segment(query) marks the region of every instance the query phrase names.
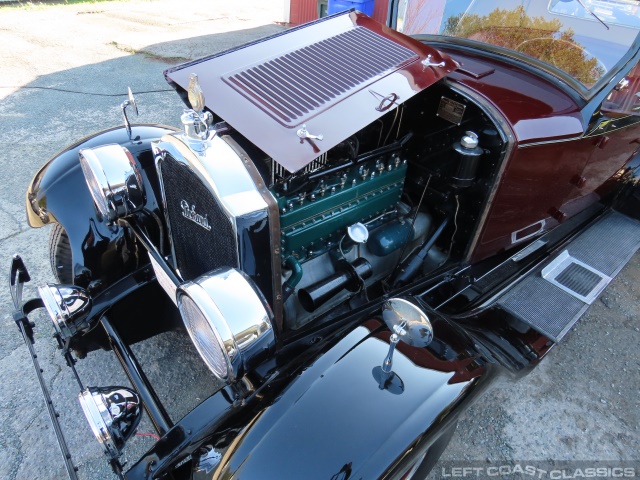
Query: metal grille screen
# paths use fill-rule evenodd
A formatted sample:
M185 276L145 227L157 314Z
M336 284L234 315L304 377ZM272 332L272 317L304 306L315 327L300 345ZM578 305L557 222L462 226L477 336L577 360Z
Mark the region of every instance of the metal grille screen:
M557 276L555 280L562 285L579 294L586 297L599 283L602 279L601 276L587 269L576 263L572 263L561 273Z
M194 173L168 155L161 164L161 172L165 193L172 238L178 268L184 280L190 280L216 268L227 266L238 267L238 258L236 238L233 226L211 193ZM186 204L190 212L194 212L202 218L206 218L209 230L186 216L184 208Z

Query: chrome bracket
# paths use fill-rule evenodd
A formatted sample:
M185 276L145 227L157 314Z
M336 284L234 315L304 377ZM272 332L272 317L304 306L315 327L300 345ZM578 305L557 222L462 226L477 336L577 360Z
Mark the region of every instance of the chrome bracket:
M185 109L181 116L181 120L184 130L184 136L187 142L192 149L197 152L204 152L209 145L209 141L215 136L216 132L209 128L213 120L211 112L203 111L199 113L192 109Z
M127 108L130 107L132 108L136 116L138 116L138 111L137 104L133 95L130 87L128 87L128 99L122 102L120 106L124 118L124 122L127 133L130 140L132 139L132 129L131 124L127 115Z
M306 139L322 141L323 140L323 136L322 134L316 135L314 135L308 132L306 128L306 124L303 124L300 129L296 132L298 137L303 140Z
M438 63L436 63L431 61L432 55L430 54L425 58L427 59L422 60L421 63L423 66L423 72L426 68L431 67L444 67L446 62L442 61Z
M622 78L614 88L615 91L621 91L625 90L629 87L630 83L630 81L625 77L626 78Z

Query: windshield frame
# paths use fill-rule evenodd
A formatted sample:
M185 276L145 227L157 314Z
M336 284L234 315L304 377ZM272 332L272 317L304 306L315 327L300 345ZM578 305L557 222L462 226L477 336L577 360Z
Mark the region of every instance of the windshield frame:
M629 63L639 56L640 44L640 28L636 34L635 38L625 53L592 86L588 87L568 73L557 67L528 55L503 47L471 39L439 34L421 33L407 35L426 43L440 43L446 46L459 47L475 52L480 51L486 52L493 57L525 68L532 73L539 75L556 84L572 96L587 101L595 97L621 73ZM404 0L390 0L389 13L389 26L397 30L398 14L398 6Z

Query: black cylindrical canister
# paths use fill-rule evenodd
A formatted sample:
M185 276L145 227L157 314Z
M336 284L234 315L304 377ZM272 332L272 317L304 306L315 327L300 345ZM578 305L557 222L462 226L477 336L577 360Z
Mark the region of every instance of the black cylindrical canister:
M451 185L461 188L470 186L474 181L480 158L483 153L483 149L478 146L478 136L474 132L466 131L460 142L454 143L453 148L455 153L457 165L454 175L452 176Z

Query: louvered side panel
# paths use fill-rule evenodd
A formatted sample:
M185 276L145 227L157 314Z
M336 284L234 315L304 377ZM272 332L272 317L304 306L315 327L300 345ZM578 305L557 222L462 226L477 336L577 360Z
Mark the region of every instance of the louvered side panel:
M357 27L346 32L307 46L270 60L223 76L224 81L281 124L291 127L301 124L308 118L325 109L379 77L389 73L418 58L415 53L365 28Z

